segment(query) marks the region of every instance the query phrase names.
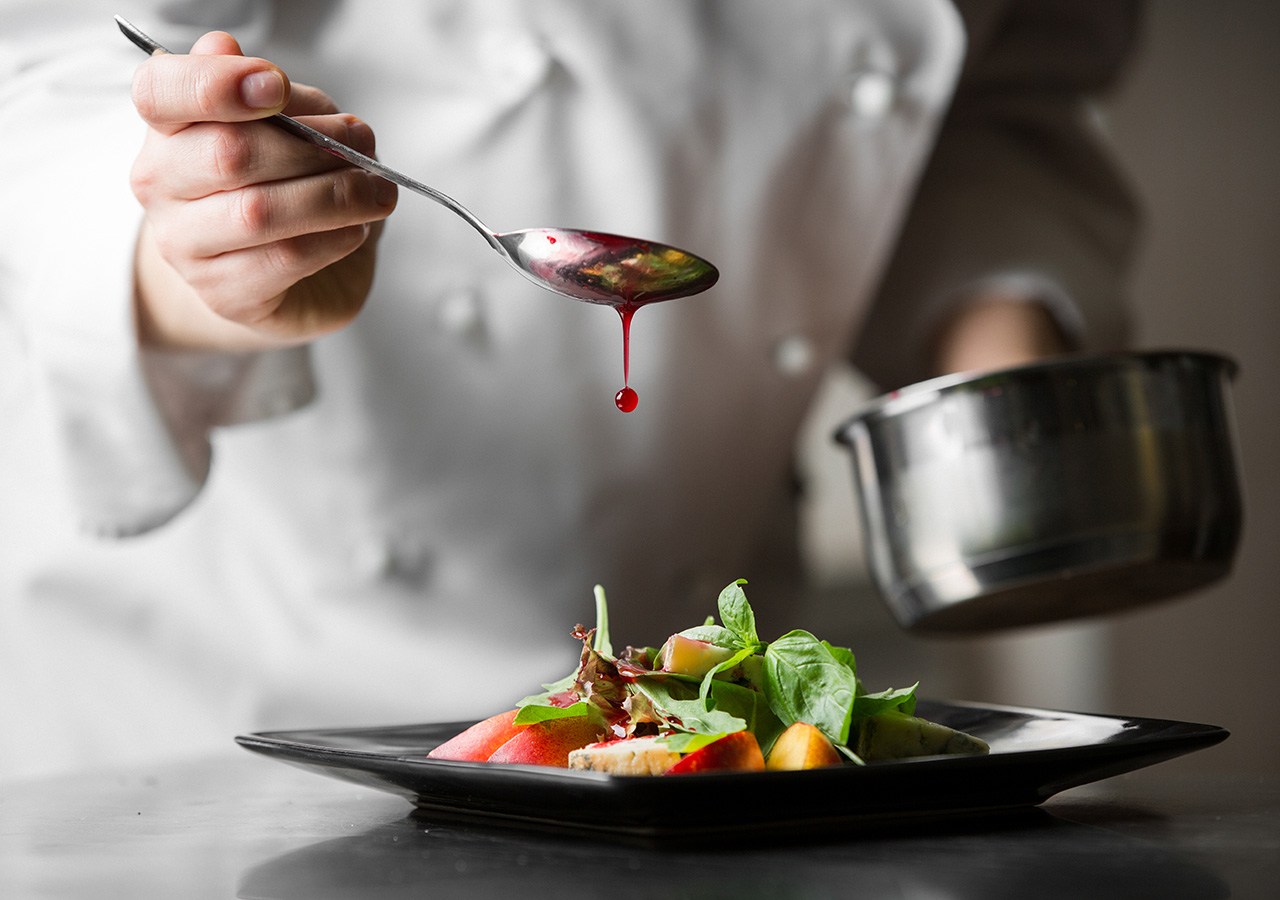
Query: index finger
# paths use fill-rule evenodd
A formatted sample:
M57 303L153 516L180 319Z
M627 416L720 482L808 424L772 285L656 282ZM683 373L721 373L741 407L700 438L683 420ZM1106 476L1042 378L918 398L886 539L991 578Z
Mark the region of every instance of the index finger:
M157 54L139 66L134 78L132 91L133 101L140 115L150 126L163 133L173 133L195 122L239 122L264 118L282 111L289 99L290 87L288 79L280 69L267 60L229 55L195 55Z

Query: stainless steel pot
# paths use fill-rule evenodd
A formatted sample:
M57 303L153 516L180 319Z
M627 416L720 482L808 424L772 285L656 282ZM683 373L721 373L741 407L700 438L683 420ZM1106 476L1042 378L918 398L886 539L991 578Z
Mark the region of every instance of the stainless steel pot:
M937 378L879 397L841 426L835 437L851 451L870 570L878 590L902 627L921 631L963 631L997 629L1109 612L1191 591L1223 577L1231 567L1243 528L1239 470L1229 389L1238 367L1231 360L1210 353L1168 351L1094 356L1074 356L998 372Z

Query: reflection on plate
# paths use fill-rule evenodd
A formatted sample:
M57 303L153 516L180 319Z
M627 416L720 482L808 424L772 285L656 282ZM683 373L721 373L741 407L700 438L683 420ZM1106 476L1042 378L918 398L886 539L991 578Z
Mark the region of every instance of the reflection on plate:
M1223 741L1229 732L1216 726L1150 719L1114 717L1012 707L921 700L917 714L983 738L991 745L991 755L921 758L798 772L700 774L681 777L623 777L573 770L428 759L427 752L472 723L259 733L236 738L244 748L337 778L402 795L421 809L462 819L495 819L532 828L588 829L594 833L670 838L793 828L801 829L887 819L975 814L1037 805L1058 792L1186 754Z

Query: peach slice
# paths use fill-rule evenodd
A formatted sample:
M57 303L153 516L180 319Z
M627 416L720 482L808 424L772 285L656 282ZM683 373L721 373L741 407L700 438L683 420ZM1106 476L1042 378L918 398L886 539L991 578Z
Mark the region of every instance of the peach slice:
M675 775L715 771L761 771L765 769L765 762L755 735L746 730L732 733L685 756L666 771L665 775Z
M663 662L662 671L682 674L701 679L711 670L734 655L734 650L714 645L708 642L674 634L668 640L661 649L659 654Z
M488 757L488 761L499 763L567 767L570 752L599 741L604 735L604 729L581 716L546 720L532 724L506 742Z
M515 736L528 728L529 724L515 725L513 721L519 710L515 709L482 720L427 753L429 758L471 761L486 761L498 749Z
M771 771L808 769L839 765L843 761L831 741L813 724L797 721L786 729L777 739L766 761L766 769Z

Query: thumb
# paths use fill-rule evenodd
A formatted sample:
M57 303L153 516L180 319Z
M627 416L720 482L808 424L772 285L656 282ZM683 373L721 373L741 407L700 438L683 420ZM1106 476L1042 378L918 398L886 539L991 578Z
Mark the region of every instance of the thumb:
M209 121L236 122L262 118L281 111L288 103L291 86L283 71L267 60L244 57L235 39L221 31L203 35L188 55L158 53L139 66L134 79L133 100L141 116L153 129L170 135L192 123Z
M256 109L282 109L287 105L290 94L290 81L279 68L263 60L270 70L251 73L240 84L241 98L248 107ZM212 31L201 36L188 52L193 56L228 56L243 57L243 51L236 39L228 33L220 31Z
M240 46L233 36L225 32L213 31L206 34L199 38L189 51L190 55L214 55L243 56L243 52Z

